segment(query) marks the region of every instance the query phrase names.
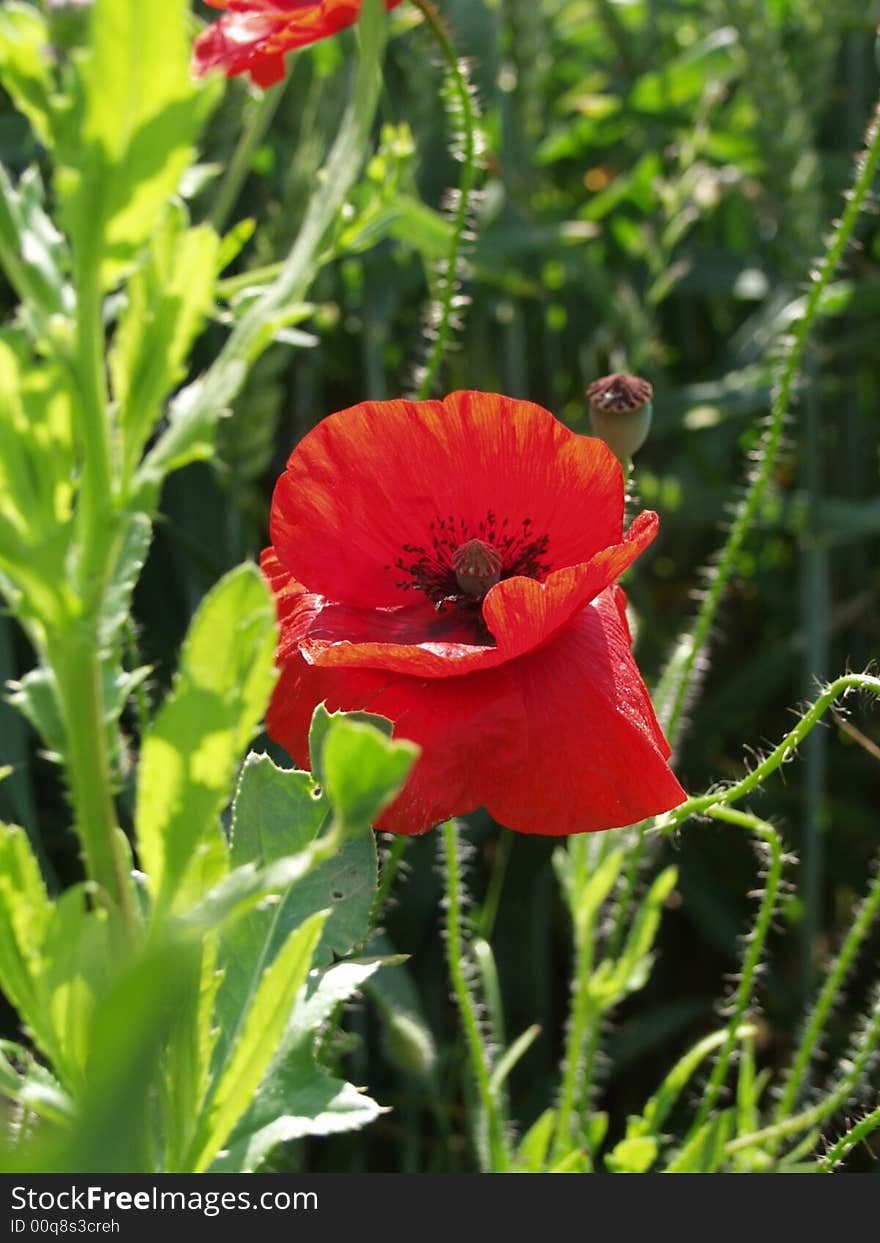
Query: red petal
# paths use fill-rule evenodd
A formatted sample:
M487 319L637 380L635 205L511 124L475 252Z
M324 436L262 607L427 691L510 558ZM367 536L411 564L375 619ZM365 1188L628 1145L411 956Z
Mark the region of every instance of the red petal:
M308 767L308 730L313 708L324 699L330 710L363 709L386 716L393 722L395 736L416 741L423 751L403 791L379 821L377 828L404 834L422 833L445 818L485 805L502 824L521 832L556 835L610 828L633 823L676 806L687 797L666 763L669 751L630 651L628 633L620 613L622 592L612 588L587 607L551 642L536 652L502 666L460 678L426 680L383 671L319 668L294 657L284 667L267 715L267 730L303 766Z
M518 756L495 789L485 795L485 804L499 822L522 832L557 835L629 825L676 807L687 796L667 764L669 748L659 728L648 693L631 654L628 631L621 619L618 592L607 591L586 607L554 641L514 665L522 695L524 731Z
M297 579L328 598L364 607L407 604L411 594L397 586L402 574L394 567L406 544L429 547L432 520L450 515L476 529L490 511L517 526L528 518L535 535L550 538L546 558L554 570L588 561L599 551L621 542L623 514L623 479L619 463L602 441L572 433L542 407L492 394L461 392L438 402L368 402L325 418L293 451L273 497L271 535L278 557Z
M429 625L437 626L437 615L434 609L362 610L329 605L316 620L303 643L303 653L308 661L319 666L382 669L420 677L439 678L464 675L500 665L549 641L586 604L611 584L656 536L658 519L652 511L644 511L629 528L623 542L600 552L588 563L553 572L543 583L520 576L500 582L488 593L483 606L483 616L496 641L495 645L476 645L464 630L431 641ZM371 633L362 619L383 616L397 616L397 628L386 622L385 634ZM338 617L338 628L330 630L334 616Z
M505 668L463 678L426 682L381 671L321 669L294 658L284 667L275 689L266 720L270 736L285 747L301 767L309 768L308 731L313 710L322 700L330 711L359 709L383 715L394 723L394 736L417 741L423 750L403 790L375 827L403 835L421 834L452 815L468 813L481 805L484 785L496 786L509 759L511 742L521 733L521 701L509 671Z
M254 57L249 67L250 76L255 85L267 89L284 78L286 71L284 55L269 55L258 58Z

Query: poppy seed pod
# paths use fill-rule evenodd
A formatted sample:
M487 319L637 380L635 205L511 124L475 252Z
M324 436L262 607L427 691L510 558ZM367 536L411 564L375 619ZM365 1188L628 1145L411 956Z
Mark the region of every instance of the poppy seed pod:
M594 381L587 389L591 427L594 435L605 442L625 466L646 440L651 424L653 390L651 384L642 378L621 373L615 373Z

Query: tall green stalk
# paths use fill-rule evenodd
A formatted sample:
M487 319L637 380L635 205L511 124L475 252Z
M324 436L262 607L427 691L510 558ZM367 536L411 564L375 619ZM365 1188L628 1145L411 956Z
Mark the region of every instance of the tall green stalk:
M450 247L438 282L439 296L432 308L432 323L433 341L419 381L416 396L420 401L431 395L451 340L454 323L461 261L477 173L478 141L477 115L470 84L444 22L431 0L413 0L429 27L446 61L450 86L460 118L460 132L455 136L460 143L461 174L453 217Z
M490 1057L482 1035L475 1002L466 973L467 958L463 933L461 845L456 821L449 821L442 827L444 852L444 873L446 892L446 951L447 965L464 1032L470 1066L476 1085L481 1107L482 1134L478 1134L479 1157L484 1170L499 1173L505 1172L509 1166L500 1095L492 1085Z

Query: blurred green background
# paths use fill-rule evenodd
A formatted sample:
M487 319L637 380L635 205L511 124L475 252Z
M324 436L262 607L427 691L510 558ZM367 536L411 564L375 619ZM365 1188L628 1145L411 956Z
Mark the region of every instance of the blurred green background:
M593 378L619 368L643 374L655 384L655 430L636 461L634 492L661 515L661 535L626 585L638 619L638 660L650 684L693 609L692 600L745 478L773 382L774 352L798 314L806 277L840 203L878 86L873 43L880 12L859 0L440 0L477 89L487 146L463 288L470 300L442 384L531 398L587 432L584 390ZM444 77L430 39L405 3L393 14L379 150L351 203L305 319L261 361L222 430L217 460L174 475L136 602L136 645L156 670L147 693L160 698L193 607L218 576L265 545L271 488L295 442L324 415L364 399L405 394L422 356L428 290L448 233L443 206L459 172L448 151L449 122L437 104ZM791 727L793 707L812 694L816 681L876 658L880 587L879 400L880 228L870 218L824 306L782 460L722 612L704 682L680 749L676 770L690 792L740 773L744 762ZM877 856L880 797L880 719L851 703L850 722L827 724L759 801L801 859L764 977L761 1057L775 1064L790 1046L816 966L826 957ZM405 1053L369 997L347 1017L350 1038L326 1055L346 1059L347 1075L394 1109L364 1133L301 1145L285 1156L292 1168L373 1170L469 1168L460 1137L462 1063L442 956L436 839L413 842L386 926L395 949L410 954L409 985L438 1045L437 1071L427 1079L404 1069ZM754 903L755 857L733 828L691 825L665 850L681 869L649 986L625 1005L607 1039L604 1080L615 1133L688 1043L710 1028ZM513 1076L514 1114L527 1124L546 1106L560 1053L570 968L568 930L550 866L552 841L511 835L477 815L471 828L474 920L492 921L492 888L504 879L492 938L512 1032L538 1021L544 1032ZM227 225L255 219L260 226L227 274L230 296L287 251L346 96L352 33L301 53ZM0 816L26 824L40 837L47 869L64 884L79 870L58 775L21 717L1 706L2 756L16 771L0 788ZM203 188L193 185L195 217L207 216L257 94L232 81L208 131ZM0 109L0 159L16 174L40 157L19 116ZM13 679L32 663L23 637L4 615L0 620L0 676ZM194 367L210 360L227 330L220 321L202 337ZM865 978L851 987L853 1010L863 1001ZM1 309L11 310L12 293L0 280ZM864 1152L852 1168L877 1166Z

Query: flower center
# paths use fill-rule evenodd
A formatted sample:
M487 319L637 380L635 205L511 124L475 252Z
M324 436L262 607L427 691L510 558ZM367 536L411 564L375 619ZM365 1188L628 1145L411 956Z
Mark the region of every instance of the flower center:
M429 539L425 545L403 544L403 555L386 569L399 571L398 587L404 591L417 590L423 592L450 624L466 624L480 643L492 642L482 618L482 602L489 590L499 582L514 576L524 576L542 581L552 568L546 559L549 537L535 534L531 518L525 518L518 525L506 518L500 520L490 510L484 519L472 524L452 515L437 517L429 524Z
M468 541L460 546L452 556L452 565L456 580L461 590L465 595L482 599L493 586L499 582L502 568L502 558L493 547L477 538Z

